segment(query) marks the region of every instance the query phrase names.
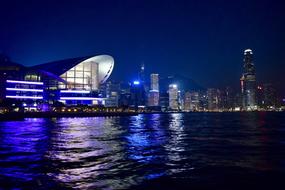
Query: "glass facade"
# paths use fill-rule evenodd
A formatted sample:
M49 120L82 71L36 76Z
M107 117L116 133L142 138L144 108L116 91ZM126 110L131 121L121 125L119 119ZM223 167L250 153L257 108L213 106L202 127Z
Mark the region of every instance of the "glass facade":
M106 82L112 71L114 63L113 57L106 55L99 55L87 59L83 58L76 58L48 63L28 68L23 67L22 70L16 68L14 72L1 78L0 83L0 100L8 98L18 99L24 102L28 107L28 100L33 106L35 101L44 103L53 104L60 102L67 104L77 105L78 104L90 105L95 104L104 104L105 102L103 97L99 92L99 86Z
M41 81L41 76L37 74L27 74L26 76L25 74L24 80L27 81Z
M39 82L27 81L23 81L7 80L6 83L6 98L20 99L24 100L28 99L35 100L43 99L43 83Z
M98 63L97 63L93 61L85 61L81 63L72 68L60 76L60 77L66 81L67 81L67 84L61 83L60 82L59 88L62 89L74 89L93 90L98 90L99 85L98 76Z
M178 98L179 96L178 89L177 85L173 84L172 84L170 85L169 86L169 91L168 89L169 95L169 108L172 110L177 110L179 109L178 105L179 107L178 102Z
M242 107L246 110L254 110L257 108L256 99L256 81L254 65L253 60L253 55L252 50L248 49L244 51L244 71L241 80L241 89L243 97L242 100Z

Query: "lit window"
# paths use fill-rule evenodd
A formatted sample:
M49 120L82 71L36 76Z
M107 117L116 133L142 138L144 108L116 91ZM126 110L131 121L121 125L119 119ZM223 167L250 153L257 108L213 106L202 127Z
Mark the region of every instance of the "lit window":
M76 71L76 78L80 77L81 79L83 76L83 72Z
M74 71L68 71L67 73L67 77L74 77Z
M75 78L75 83L78 84L83 84L83 78Z

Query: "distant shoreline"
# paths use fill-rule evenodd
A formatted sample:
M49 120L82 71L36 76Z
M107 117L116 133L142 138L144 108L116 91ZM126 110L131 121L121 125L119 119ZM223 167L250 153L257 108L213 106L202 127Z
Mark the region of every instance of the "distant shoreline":
M26 118L52 118L71 117L102 117L131 116L136 116L140 114L165 114L186 113L249 113L270 112L285 112L283 111L255 111L247 112L243 111L237 112L228 111L218 112L212 112L206 111L202 112L189 112L182 111L178 112L128 112L92 112L94 113L86 112L76 112L78 113L72 112L27 112L23 113L19 112L14 112L2 114L0 114L0 121L20 121L25 119Z
M82 112L78 113L72 112L26 112L24 113L12 112L10 113L0 114L0 121L16 121L23 120L26 118L51 118L70 117L103 117L122 116L135 116L139 114L135 112L95 112L91 113L87 112Z

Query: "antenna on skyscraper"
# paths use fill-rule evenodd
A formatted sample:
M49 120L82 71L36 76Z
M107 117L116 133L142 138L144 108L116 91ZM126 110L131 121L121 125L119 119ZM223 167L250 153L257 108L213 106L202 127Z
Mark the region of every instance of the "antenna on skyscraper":
M144 61L141 63L139 75L139 79L143 84L145 81L145 66Z

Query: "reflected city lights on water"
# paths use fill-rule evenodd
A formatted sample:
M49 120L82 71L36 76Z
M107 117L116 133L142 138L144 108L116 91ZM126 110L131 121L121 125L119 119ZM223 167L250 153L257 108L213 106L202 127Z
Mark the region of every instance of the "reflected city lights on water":
M187 158L186 154L182 152L185 152L185 146L190 146L185 144L184 139L185 141L185 136L183 120L184 118L183 114L179 113L174 113L170 115L171 119L169 123L169 132L170 130L169 140L167 145L165 145L165 148L167 152L168 162L166 163L170 166L169 173L171 174L178 173L185 170L185 166L187 170L188 166L189 168L189 163L187 162L181 167L176 167L177 165L181 165L181 162L184 162Z
M41 167L39 162L42 158L42 155L47 148L45 142L47 139L46 134L46 130L40 125L45 125L45 121L42 119L29 119L24 122L20 121L7 122L6 121L4 125L0 123L0 164L1 162L0 171L0 176L3 175L24 180L31 180L41 174L35 174L36 168ZM27 167L26 168L26 164L32 164L31 168Z
M187 179L187 183L192 183L193 179L208 180L212 183L210 176L218 174L213 171L218 171L231 173L235 171L234 175L242 176L244 170L252 172L276 171L280 172L284 171L281 160L285 152L275 147L284 146L284 129L275 118L282 118L268 113L259 115L254 113L246 114L240 113L236 114L194 113L187 114L173 113L170 114L140 114L136 116L126 117L71 118L31 119L15 122L0 122L0 180L5 181L5 189L21 189L22 185L30 189L40 189L47 186L51 189L63 189L67 188L82 189L133 189L152 180L167 179ZM275 159L269 159L273 154ZM242 170L233 169L231 168L241 168Z
M51 160L57 163L57 168L60 172L51 171L48 175L61 183L72 184L71 187L76 183L78 188L93 188L100 187L104 184L110 184L110 186L116 185L111 181L114 179L105 179L101 177L114 170L111 168L116 168L117 164L115 160L121 160L123 156L123 148L120 142L116 140L115 136L121 133L115 126L112 119L106 118L78 118L76 119L61 119L58 121L60 130L54 134L52 143L53 145L51 150L47 153L46 157ZM90 183L90 179L95 179L97 178L102 180L95 180Z

